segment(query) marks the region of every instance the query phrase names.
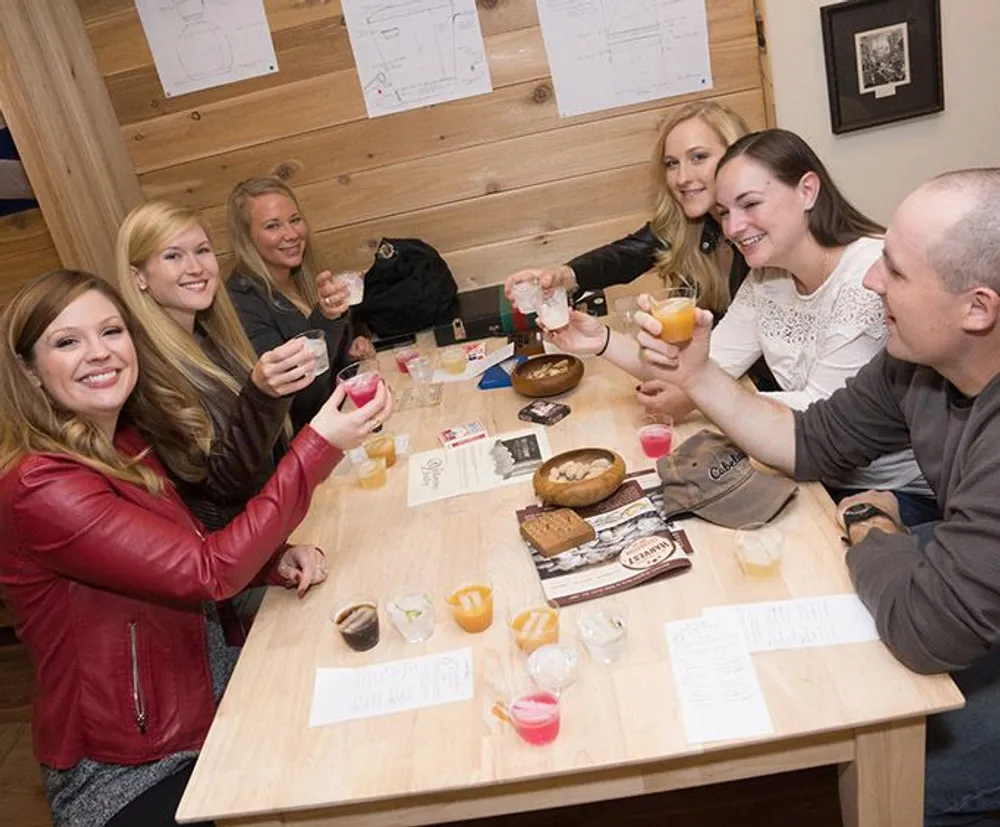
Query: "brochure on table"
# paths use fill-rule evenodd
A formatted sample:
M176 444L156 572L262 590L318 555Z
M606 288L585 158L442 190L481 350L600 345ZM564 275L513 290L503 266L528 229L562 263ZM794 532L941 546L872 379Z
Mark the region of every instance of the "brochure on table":
M622 591L658 576L685 571L691 567L691 546L686 534L676 522L669 522L662 517L660 478L654 469L628 475L621 487L610 497L591 507L573 509L594 527L596 539L547 558L532 548L531 553L546 597L560 605L567 605ZM519 525L549 509L543 506L534 505L516 512Z
M484 491L505 485L530 482L534 473L552 454L545 432L540 427L520 430L487 437L458 447L434 450L411 455L408 465L408 506L412 507L464 494Z

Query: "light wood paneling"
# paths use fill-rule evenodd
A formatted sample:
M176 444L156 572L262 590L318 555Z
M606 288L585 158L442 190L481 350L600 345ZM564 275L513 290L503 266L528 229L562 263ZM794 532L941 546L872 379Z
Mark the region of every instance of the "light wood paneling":
M375 119L367 119L339 0L264 0L279 63L279 73L169 99L164 96L132 0L77 0L144 195L165 198L204 211L223 261L229 259L223 204L238 179L274 173L296 187L320 248L334 267L363 267L370 264L372 248L382 236L418 236L439 247L462 286L494 282L518 267L561 260L583 251L595 239L612 240L642 224L654 193L646 167L658 125L669 107L708 96L737 109L756 128L767 121L751 0L714 0L707 5L714 88L710 91L565 119L559 118L534 0L477 0L494 90L489 94Z
M3 102L5 119L18 146L28 176L61 260L67 265L104 273L112 272L114 231L128 209L141 199L138 182L131 168L85 28L72 0L48 0L43 4L32 0L7 0L0 8L0 98Z
M40 210L32 209L0 219L0 308L4 307L23 284L35 276L60 266L60 260Z

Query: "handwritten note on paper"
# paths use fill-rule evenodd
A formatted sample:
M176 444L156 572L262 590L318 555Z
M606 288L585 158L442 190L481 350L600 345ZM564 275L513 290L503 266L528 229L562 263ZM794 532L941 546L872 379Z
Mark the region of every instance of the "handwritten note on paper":
M559 114L564 117L713 88L712 83L705 0L538 0L537 4L544 45L553 77Z
M471 699L473 695L472 648L465 648L356 669L317 669L309 725L314 727L351 720L387 715L392 713Z
M739 628L731 617L701 617L665 623L664 628L670 651L674 680L687 740L694 743L754 737L773 733L773 727L754 666Z
M875 641L879 639L873 618L854 593L822 597L737 605L711 608L704 611L705 616L731 616L742 628L749 650L755 652Z

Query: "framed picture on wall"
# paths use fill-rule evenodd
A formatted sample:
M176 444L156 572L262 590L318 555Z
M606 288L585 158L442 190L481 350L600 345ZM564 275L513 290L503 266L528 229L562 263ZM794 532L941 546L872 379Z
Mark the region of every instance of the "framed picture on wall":
M848 0L820 8L822 26L832 131L839 134L944 110L943 74L941 48L940 0Z

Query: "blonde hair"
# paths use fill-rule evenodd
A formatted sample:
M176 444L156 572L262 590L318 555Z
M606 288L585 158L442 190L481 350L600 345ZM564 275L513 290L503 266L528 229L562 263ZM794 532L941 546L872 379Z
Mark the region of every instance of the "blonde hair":
M698 117L714 131L726 148L750 131L742 117L726 107L710 101L702 101L684 105L668 114L661 126L655 146L653 166L657 192L657 197L650 225L655 234L670 245L657 255L657 271L667 286L679 282L692 282L698 284L701 306L716 311L724 311L730 302L728 278L720 273L710 257L701 252L700 245L705 219L692 220L687 217L667 186L664 147L667 136L679 124Z
M26 455L40 452L61 453L110 477L139 485L156 494L163 493L164 481L160 475L140 462L141 458L122 455L100 428L71 411L62 408L32 379L27 368L33 364L35 344L60 313L76 300L92 290L100 293L115 305L134 343L138 368L137 383L121 411L150 439L160 458L182 479L194 482L204 479L212 429L209 418L166 357L159 351L146 331L137 323L113 285L91 274L72 270L55 270L38 277L21 289L0 316L3 344L0 354L0 418L4 423L0 436L0 472L8 472Z
M223 355L231 369L220 367L205 352L191 333L186 330L146 291L140 290L135 271L149 259L163 250L181 233L193 228L201 228L210 237L205 221L193 210L161 201L151 201L132 209L118 231L116 246L116 268L119 289L127 305L138 321L150 334L162 351L202 399L212 399L221 388L237 397L258 359L225 288L221 282L210 307L196 313L196 321L207 337Z
M315 278L324 269L311 242L311 229L299 202L292 189L280 179L272 177L256 177L239 182L230 193L226 208L228 232L235 257L235 269L254 278L264 287L272 301L275 285L265 262L256 247L251 236L251 203L253 199L268 194L282 195L290 199L305 222L307 233L302 263L291 271L291 279L306 304L302 305L291 296L288 297L308 316L318 299Z

